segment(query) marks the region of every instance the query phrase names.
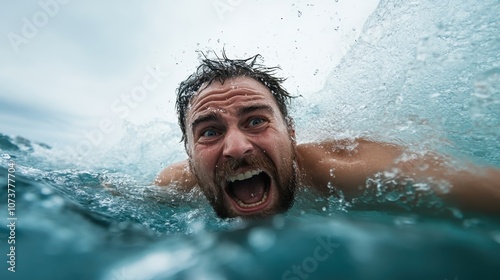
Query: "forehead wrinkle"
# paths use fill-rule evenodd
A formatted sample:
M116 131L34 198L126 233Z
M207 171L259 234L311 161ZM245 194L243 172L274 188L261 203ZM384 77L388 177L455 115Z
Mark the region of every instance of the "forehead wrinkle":
M262 93L251 90L233 89L234 93L226 91L218 91L212 92L206 95L207 96L202 96L200 101L194 100L191 105L195 105L188 110L191 112L191 115L196 115L197 113L212 109L213 110L221 110L226 111L221 108L222 107L228 106L234 103L233 100L236 98L244 96L244 97L248 97L248 100L244 100L243 103L250 102L260 100L265 100L265 97Z
M196 111L199 107L203 107L205 103L211 102L215 102L226 101L235 97L242 96L246 96L263 97L265 93L251 89L239 88L234 89L228 89L230 90L225 89L211 90L207 92L200 92L193 98L191 102L191 106L196 105L191 109Z

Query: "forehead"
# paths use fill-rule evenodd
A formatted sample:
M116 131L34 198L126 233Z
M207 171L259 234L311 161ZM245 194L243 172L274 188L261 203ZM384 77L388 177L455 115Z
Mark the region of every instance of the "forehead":
M252 78L246 77L237 77L226 80L223 85L218 81L213 81L208 87L201 87L202 90L195 94L191 100L188 109L188 117L199 112L212 109L230 107L237 101L245 103L245 102L260 101L265 103L273 107L277 107L277 104L269 89L261 83Z

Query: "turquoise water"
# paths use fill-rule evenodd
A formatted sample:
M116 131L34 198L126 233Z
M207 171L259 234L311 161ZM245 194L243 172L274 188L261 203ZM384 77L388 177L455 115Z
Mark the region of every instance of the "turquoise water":
M401 195L414 196L411 186L403 193L384 193L384 186L390 183L390 174L383 174L368 181L370 195L346 202L338 192L326 198L301 188L293 208L286 214L258 222L218 219L202 195L196 191L183 195L150 185L155 174L166 164L185 157L177 142L181 138L174 122L159 121L143 125L128 125L122 139L105 153L98 151L80 155L20 137L0 135L1 221L7 224L7 176L15 173L16 207L16 273L7 272L9 251L5 242L11 233L8 227L0 226L1 279L108 279L112 280L165 279L498 279L500 258L500 220L496 217L462 212L443 203L430 192L416 204L400 201ZM323 90L312 96L298 99L294 108L299 142L322 139L363 136L409 146L416 151L435 150L459 159L500 167L500 99L499 90L500 74L499 1L464 2L458 1L382 1L365 25L361 37L331 74Z

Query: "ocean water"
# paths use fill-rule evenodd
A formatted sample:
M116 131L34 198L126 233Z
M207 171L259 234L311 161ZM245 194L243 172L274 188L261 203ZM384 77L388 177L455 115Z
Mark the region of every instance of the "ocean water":
M324 197L300 187L294 207L285 214L261 221L219 220L201 193L197 190L184 194L152 186L151 182L161 167L186 157L179 144L180 134L175 122L164 120L141 125L126 124L121 138L114 146L81 154L14 135L0 134L0 220L7 225L15 221L15 244L6 244L13 231L9 226L0 226L1 279L102 279L110 280L175 279L498 279L500 258L500 221L498 217L464 212L443 203L429 191L418 201L411 183L402 193L386 192L393 179L390 173L380 174L367 181L367 194L349 202L333 188L331 197ZM366 23L361 36L331 74L324 89L311 96L297 98L292 110L295 117L299 142L333 138L365 137L405 145L417 152L432 150L457 159L456 166L465 161L500 168L500 36L500 4L497 0L474 1L407 1L383 0ZM9 182L15 186L15 212L10 216L8 201ZM11 245L15 245L15 273L8 271Z

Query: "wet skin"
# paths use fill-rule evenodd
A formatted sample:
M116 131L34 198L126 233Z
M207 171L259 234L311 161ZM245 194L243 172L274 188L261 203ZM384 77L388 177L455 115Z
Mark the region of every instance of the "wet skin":
M216 81L200 91L191 101L186 118L187 149L189 157L189 164L196 177L200 187L211 203L218 215L224 217L245 216L250 217L254 216L258 217L285 211L290 207L296 185L296 173L293 169L295 156L294 133L288 126L268 88L251 78L239 77L225 81L223 85ZM255 173L261 171L271 180L266 183L266 196L253 207L237 202L228 189L228 180L246 172ZM286 199L279 197L286 194Z
M215 81L195 94L190 103L185 120L188 160L172 164L163 170L154 181L156 185L176 187L187 192L198 185L221 218L240 216L247 218L258 218L286 211L293 203L295 189L298 184L313 188L329 196L331 184L348 198L356 197L365 191L367 179L386 171L397 172L401 178L410 178L416 182L430 183L436 193L451 204L466 210L500 214L500 169L469 165L464 169L455 169L446 164L447 159L434 153L408 155L404 148L393 144L376 142L363 139L329 140L318 143L295 144L295 130L288 126L268 88L259 82L247 77L237 77L221 83ZM244 195L246 203L239 203L235 193L242 194L233 185L250 190ZM451 188L443 191L439 184L433 182L445 181Z

